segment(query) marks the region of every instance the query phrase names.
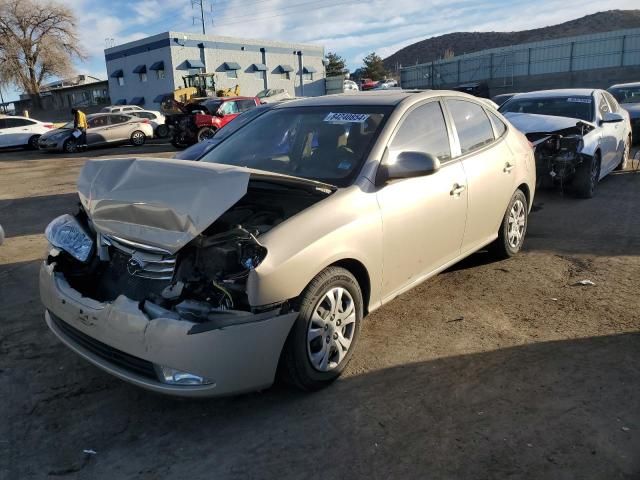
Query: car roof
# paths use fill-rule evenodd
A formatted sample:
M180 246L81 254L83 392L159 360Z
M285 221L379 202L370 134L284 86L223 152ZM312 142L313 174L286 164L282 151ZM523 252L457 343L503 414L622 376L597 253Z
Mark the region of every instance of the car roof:
M281 104L276 108L289 108L303 106L356 106L360 105L365 106L369 105L376 106L396 106L402 102L410 98L420 99L443 96L458 96L466 98L476 98L466 94L459 92L443 90L380 90L376 91L350 92L339 94L305 98Z
M627 83L615 84L608 88L613 88L632 87L640 87L640 82L631 82Z
M561 89L547 90L535 91L517 94L513 97L522 98L550 98L554 97L577 96L591 96L598 89L575 88L577 89Z

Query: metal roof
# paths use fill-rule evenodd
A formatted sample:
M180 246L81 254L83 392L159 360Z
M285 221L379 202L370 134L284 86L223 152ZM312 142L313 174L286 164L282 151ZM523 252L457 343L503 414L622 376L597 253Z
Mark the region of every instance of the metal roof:
M205 68L205 67L204 63L200 60L193 59L195 60L186 60L187 67L190 68Z

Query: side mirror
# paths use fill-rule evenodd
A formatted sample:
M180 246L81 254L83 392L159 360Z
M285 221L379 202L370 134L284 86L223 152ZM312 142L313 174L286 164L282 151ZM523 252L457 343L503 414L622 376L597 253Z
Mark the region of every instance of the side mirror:
M624 121L624 117L620 114L611 112L606 112L608 113L605 113L602 120L601 119L601 124L612 123L617 123L622 122Z
M407 151L399 153L393 163L382 163L378 169L376 180L377 185L382 185L390 181L394 180L425 176L435 173L440 169L440 162L433 154L411 151Z

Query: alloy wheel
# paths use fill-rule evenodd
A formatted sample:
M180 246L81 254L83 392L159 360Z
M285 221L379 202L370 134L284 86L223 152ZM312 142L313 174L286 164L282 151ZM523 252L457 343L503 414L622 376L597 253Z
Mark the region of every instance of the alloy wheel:
M526 223L526 210L523 202L518 198L513 204L508 216L508 241L511 248L515 250L521 246L523 240Z
M317 370L325 372L336 369L344 359L352 343L356 324L356 312L354 300L349 292L344 287L333 287L320 300L316 306L308 327L307 336L307 353L312 366Z
M135 131L132 135L131 140L132 138L132 143L137 146L144 144L145 140L145 136L143 132L137 131Z

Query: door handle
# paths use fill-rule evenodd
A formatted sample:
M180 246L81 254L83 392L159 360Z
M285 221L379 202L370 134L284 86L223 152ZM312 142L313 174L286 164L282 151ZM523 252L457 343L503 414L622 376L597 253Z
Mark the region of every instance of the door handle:
M461 194L466 188L466 186L464 185L460 185L457 183L456 182L453 186L452 190L450 191L450 195L459 197Z
M509 173L514 169L512 168L516 167L508 162L505 165L504 170L503 168L504 173Z

